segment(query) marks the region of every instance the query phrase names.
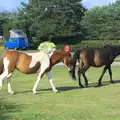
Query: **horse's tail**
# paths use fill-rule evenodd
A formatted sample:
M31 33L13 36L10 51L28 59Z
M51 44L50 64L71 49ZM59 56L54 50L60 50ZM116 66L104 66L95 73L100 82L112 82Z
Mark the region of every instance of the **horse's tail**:
M72 60L73 67L72 72L72 78L75 79L76 79L75 72L75 71L77 60L79 61L79 57L81 50L77 50L73 55Z
M3 72L4 68L3 62L3 59L0 59L0 76Z

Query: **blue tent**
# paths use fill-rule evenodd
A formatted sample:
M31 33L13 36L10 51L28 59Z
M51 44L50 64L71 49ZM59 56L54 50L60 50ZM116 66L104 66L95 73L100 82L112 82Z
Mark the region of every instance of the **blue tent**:
M21 48L26 49L28 48L28 39L26 33L25 33L21 30L13 29L15 30L10 30L9 33L10 31L10 36L7 42L6 41L4 45L6 49L17 49Z

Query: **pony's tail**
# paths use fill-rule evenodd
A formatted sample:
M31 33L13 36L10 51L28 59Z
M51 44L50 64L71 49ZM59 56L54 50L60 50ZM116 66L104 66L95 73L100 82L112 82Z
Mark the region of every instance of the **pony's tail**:
M3 59L0 59L0 76L3 72L4 68L3 62Z
M81 50L77 50L73 55L72 60L73 67L72 72L72 77L75 81L76 79L75 71L77 60L79 61L79 57Z

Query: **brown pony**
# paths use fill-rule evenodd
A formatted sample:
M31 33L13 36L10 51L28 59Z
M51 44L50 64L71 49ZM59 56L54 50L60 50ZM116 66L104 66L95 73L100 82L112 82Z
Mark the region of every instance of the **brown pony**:
M75 72L75 70L77 59L79 63L78 71L78 75L79 85L80 87L84 87L81 83L81 74L82 74L85 81L86 86L88 86L88 80L85 74L85 73L88 69L89 68L91 67L89 66L96 67L100 67L105 66L101 75L98 81L98 85L101 85L101 82L104 75L107 69L108 69L108 70L110 77L110 82L113 83L112 76L111 65L116 57L119 55L120 55L120 46L115 46L107 45L102 48L87 48L80 50L76 51L73 56L73 63L72 78L75 79L76 79Z
M69 72L71 71L72 66L71 61L71 57L70 53L68 53L64 51L58 50L54 51L51 55L49 55L43 51L38 52L34 53L26 53L14 50L9 50L4 53L0 62L0 89L2 89L2 83L4 79L7 79L8 87L8 92L12 94L14 93L11 88L10 79L12 74L15 69L17 69L21 72L27 74L39 73L37 79L33 88L33 92L34 94L36 93L36 89L38 84L40 80L44 74L45 73L47 74L48 78L50 81L50 83L54 92L57 92L57 90L53 84L51 74L50 76L50 71L54 65L60 62L64 62L62 63L67 67Z

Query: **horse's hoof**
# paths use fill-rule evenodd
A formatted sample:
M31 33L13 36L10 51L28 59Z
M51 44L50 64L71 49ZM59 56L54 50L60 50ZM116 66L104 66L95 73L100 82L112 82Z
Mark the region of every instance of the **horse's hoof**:
M33 94L36 94L38 92L34 91L33 90Z
M71 79L74 81L76 81L76 79L74 78Z
M13 91L9 93L12 95L16 95L15 94Z
M56 92L54 93L58 93L58 90L56 89L52 91Z
M72 77L72 80L76 81L76 77Z
M113 84L114 84L114 81L109 81Z
M79 85L80 88L84 88L84 86L83 85Z
M12 91L8 91L9 94L13 95L16 94Z
M97 86L101 86L102 85L101 82L98 82Z
M33 92L33 95L37 94L35 93L37 92Z

